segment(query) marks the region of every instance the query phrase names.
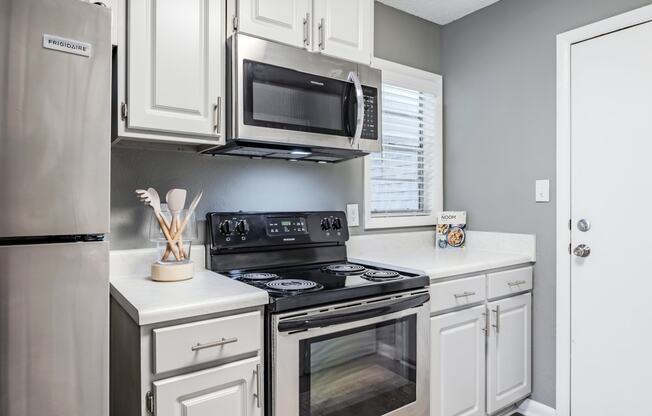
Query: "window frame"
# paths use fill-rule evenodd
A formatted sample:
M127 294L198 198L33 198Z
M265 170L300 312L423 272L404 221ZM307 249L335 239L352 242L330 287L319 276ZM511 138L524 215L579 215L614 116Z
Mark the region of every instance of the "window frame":
M435 142L431 161L434 165L431 178L431 202L432 212L428 215L395 215L380 217L374 217L371 212L371 168L372 164L371 155L364 157L364 229L394 228L422 226L436 226L438 212L443 210L443 77L440 75L378 58L373 58L372 67L382 70L382 81L397 86L434 94L436 98L435 117Z

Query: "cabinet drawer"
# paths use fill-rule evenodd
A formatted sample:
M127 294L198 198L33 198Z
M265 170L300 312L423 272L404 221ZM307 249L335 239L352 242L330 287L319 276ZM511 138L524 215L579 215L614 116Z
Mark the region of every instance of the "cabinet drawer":
M522 292L532 290L533 284L532 280L533 276L533 267L526 267L517 269L487 274L488 282L488 298L491 299Z
M153 329L154 364L154 373L160 373L221 359L259 350L261 334L261 320L259 312L251 312L243 314L168 327Z
M461 306L482 302L485 298L486 293L485 284L485 275L477 276L434 284L430 286L431 304L431 312L437 312Z

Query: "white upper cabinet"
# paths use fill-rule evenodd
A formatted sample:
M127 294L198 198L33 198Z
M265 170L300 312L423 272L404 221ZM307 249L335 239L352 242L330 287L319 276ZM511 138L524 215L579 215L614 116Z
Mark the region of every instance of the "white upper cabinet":
M223 139L224 117L224 15L226 6L224 0L129 0L126 28L128 45L126 99L128 111L126 115L126 128L166 133L201 136L215 140Z
M485 305L431 318L431 407L430 416L485 416Z
M238 30L245 33L298 47L309 47L311 0L240 0L238 4Z
M366 64L370 64L372 53L373 0L314 0L314 22L315 36L314 48L324 54L335 57Z
M491 321L491 329L488 341L487 360L487 412L491 414L523 398L531 393L531 293L488 303L489 314Z
M229 14L237 17L237 31L274 41L306 49L310 51L370 65L372 55L373 33L373 0L230 0L229 7L233 11Z

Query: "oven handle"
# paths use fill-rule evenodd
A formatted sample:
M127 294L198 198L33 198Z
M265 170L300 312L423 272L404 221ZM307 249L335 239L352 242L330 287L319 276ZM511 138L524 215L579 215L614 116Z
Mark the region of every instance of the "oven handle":
M350 72L348 77L348 81L353 82L355 90L357 103L356 104L357 108L356 119L356 126L355 131L353 136L350 140L351 146L355 148L357 146L362 134L362 132L364 121L364 95L361 83L358 76L358 75L355 71Z
M421 306L430 300L430 295L426 293L406 299L397 301L392 303L363 310L359 310L351 312L345 312L324 317L307 317L283 321L278 324L278 332L284 332L306 330L311 328L326 327L338 324L347 323L372 318Z

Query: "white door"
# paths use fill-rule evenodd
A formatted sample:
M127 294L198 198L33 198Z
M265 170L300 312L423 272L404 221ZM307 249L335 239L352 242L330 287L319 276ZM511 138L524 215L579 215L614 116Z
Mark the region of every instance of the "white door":
M219 415L238 416L262 416L263 401L258 402L258 387L263 385L256 379L260 376L260 359L255 357L202 371L170 378L154 382L155 412L156 416L215 416Z
M127 93L128 115L127 120L129 128L219 137L223 137L224 103L224 21L225 7L224 0L130 0L128 11L128 72Z
M314 48L324 54L352 61L369 64L371 60L373 25L373 0L315 0L314 5Z
M300 47L309 47L310 41L311 10L312 6L310 0L239 0L238 23L238 31L278 42Z
M652 283L650 276L649 237L652 232L651 199L652 170L652 24L648 23L575 44L571 49L571 118L572 249L583 243L592 250L588 257L571 256L571 413L575 416L651 415L649 398L652 369L652 310L649 306ZM577 228L580 219L589 220L591 227L585 233Z
M488 303L488 311L491 324L487 350L487 413L491 414L518 401L531 393L531 294L526 294Z
M485 416L485 306L477 307L431 318L431 397L430 416Z

